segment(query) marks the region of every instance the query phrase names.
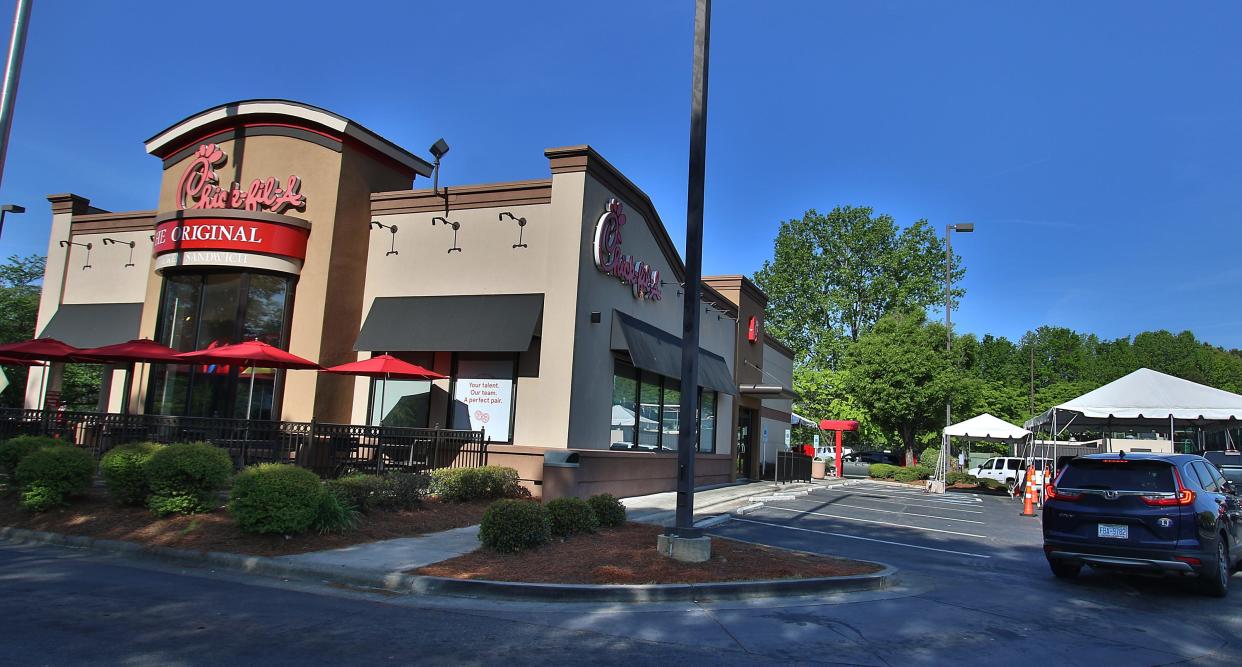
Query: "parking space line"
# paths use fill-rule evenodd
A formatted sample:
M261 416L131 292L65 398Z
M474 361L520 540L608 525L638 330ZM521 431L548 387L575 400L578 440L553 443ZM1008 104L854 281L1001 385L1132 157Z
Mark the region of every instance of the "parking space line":
M985 539L988 537L983 535L965 533L940 529L922 527L905 524L835 515L805 510L791 509L766 505L763 509L777 510L798 513L798 514L819 516L844 520L876 524L932 532Z
M735 517L733 521L755 524L791 530L865 541L937 552L980 558L991 559L989 555L979 554L898 542L874 538L845 534L786 525Z
M966 506L975 506L983 502L980 498L963 499L951 498L943 498L935 495L919 492L890 491L884 487L848 487L876 495L898 498L918 498L928 502L939 504ZM833 491L842 491L838 489L829 489Z
M919 504L923 501L895 501L875 500L873 496L896 498L901 498L901 496L884 496L877 494L867 492L857 493L832 489L827 489L830 491L851 495L864 497L877 503L908 506L914 506L932 508L943 511L949 511L979 514L983 514L983 510L966 509L955 507L949 507L942 504Z
M983 525L987 523L982 521L923 514L912 512L878 509L861 506L850 505L834 502L829 504L829 508L843 507L875 512L896 514L937 519L947 521L962 522ZM811 502L817 502L801 498L794 501Z

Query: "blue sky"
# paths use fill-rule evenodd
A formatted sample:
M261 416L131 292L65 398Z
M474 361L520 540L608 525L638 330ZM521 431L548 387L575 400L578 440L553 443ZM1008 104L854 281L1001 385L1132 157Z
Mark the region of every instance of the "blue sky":
M1239 262L1242 156L1242 4L1230 2L853 2L716 0L711 60L705 272L753 274L769 256L779 221L842 204L869 205L905 224L924 217L936 226L971 220L978 232L954 240L968 267L967 296L953 319L960 330L1014 337L1039 324L1055 324L1114 337L1160 328L1191 331L1214 344L1242 348L1242 266ZM230 100L261 97L295 98L339 112L420 154L440 135L453 145L442 174L448 185L546 176L545 147L590 143L650 194L680 248L684 237L692 1L630 0L623 2L220 2L210 5L152 1L82 2L43 0L35 7L0 200L27 205L29 213L6 220L0 255L45 252L49 217L46 194L72 191L111 211L154 207L160 164L142 151L142 139L194 112ZM0 2L5 27L13 3Z

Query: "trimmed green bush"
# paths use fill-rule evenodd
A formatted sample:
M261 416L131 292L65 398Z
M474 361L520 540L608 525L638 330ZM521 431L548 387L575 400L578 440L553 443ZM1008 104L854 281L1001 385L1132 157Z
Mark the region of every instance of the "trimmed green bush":
M592 496L586 501L594 512L600 527L611 528L623 526L626 521L626 509L620 500L610 494L605 493Z
M481 499L512 498L523 495L517 471L511 468L496 466L484 466L476 468L449 468L433 470L431 474L431 493L448 502L463 502Z
M940 447L928 447L921 452L918 457L919 466L925 466L929 468L934 468L937 464L940 453Z
M95 461L88 451L72 447L60 446L45 446L22 458L15 471L15 478L22 491L21 507L33 511L40 512L65 503L66 498L84 492L91 484L95 470Z
M1007 488L1005 484L997 480L986 478L978 478L979 483L982 488L989 490L1006 490Z
M18 465L22 459L35 451L47 446L63 446L67 444L62 440L45 436L24 435L15 437L0 443L0 473L12 478Z
M920 476L920 471L913 467L903 467L897 469L894 473L892 478L896 481L903 482L910 482L925 478Z
M395 511L416 508L428 495L431 483L431 476L421 473L391 473L384 475L355 474L326 482L328 490L359 511L366 512L377 510Z
M951 485L958 484L967 484L975 486L979 485L980 479L965 472L954 471L948 473L946 479L947 484Z
M157 515L176 513L189 514L208 511L217 505L217 494L227 486L233 472L233 464L227 452L209 443L202 442L173 444L155 451L146 462L144 468L151 493L146 504Z
M311 527L321 534L336 533L344 533L355 529L361 524L361 516L358 510L349 505L336 494L325 490L322 494Z
M269 463L245 468L234 480L228 509L243 532L255 533L298 534L310 528L319 515L323 497L328 494L318 476L309 470L291 465Z
M107 452L102 458L99 465L100 471L110 496L117 502L124 505L144 505L151 492L144 467L154 453L165 447L160 443L144 442L118 446Z
M491 504L484 513L481 520L479 537L484 546L502 553L514 553L543 544L551 540L551 528L549 516L544 506L537 502L528 500L502 499Z
M869 466L868 473L870 477L884 479L893 479L895 472L901 467L888 464L877 463Z
M549 501L545 505L550 523L552 534L559 537L568 537L582 533L593 533L599 528L599 522L590 505L585 501L578 498L566 497Z

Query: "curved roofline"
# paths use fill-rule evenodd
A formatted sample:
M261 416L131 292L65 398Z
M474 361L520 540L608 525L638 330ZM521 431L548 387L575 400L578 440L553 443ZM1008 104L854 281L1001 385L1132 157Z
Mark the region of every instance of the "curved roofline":
M155 154L187 134L224 119L255 114L272 114L288 116L319 125L355 139L427 178L432 174L432 164L350 119L317 106L291 100L277 99L250 99L226 103L201 111L171 125L152 136L144 142L148 154Z

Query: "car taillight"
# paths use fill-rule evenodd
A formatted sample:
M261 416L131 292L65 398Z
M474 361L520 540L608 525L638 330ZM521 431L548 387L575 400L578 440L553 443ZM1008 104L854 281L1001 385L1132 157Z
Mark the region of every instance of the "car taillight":
M1082 493L1070 493L1056 488L1054 484L1050 483L1045 486L1045 493L1048 500L1054 499L1071 502L1080 500L1082 497Z
M1179 473L1175 467L1173 470L1177 486L1177 492L1175 496L1141 496L1141 500L1146 504L1150 506L1183 506L1192 504L1195 499L1195 493L1191 490L1184 487Z
M1192 566L1200 566L1201 564L1200 559L1192 557L1184 556L1175 556L1174 560L1186 563Z

